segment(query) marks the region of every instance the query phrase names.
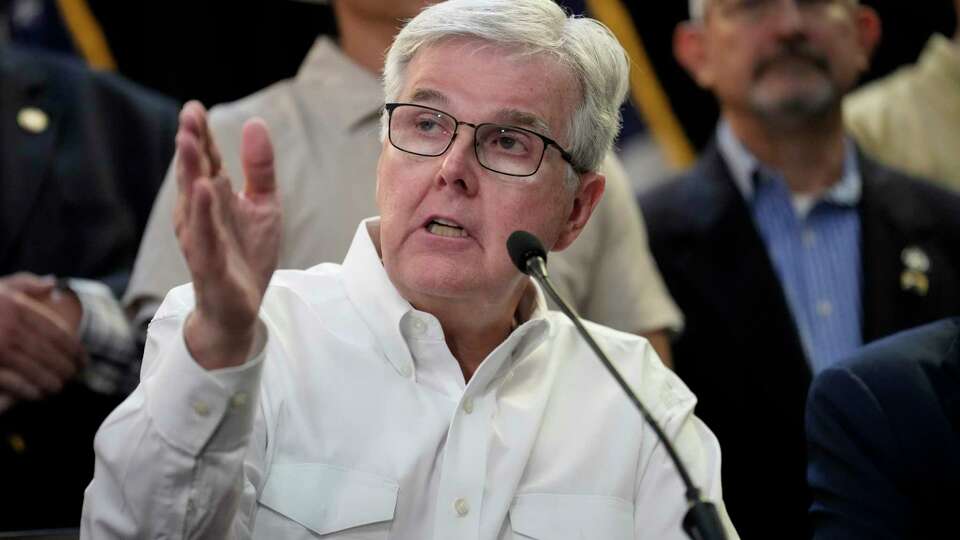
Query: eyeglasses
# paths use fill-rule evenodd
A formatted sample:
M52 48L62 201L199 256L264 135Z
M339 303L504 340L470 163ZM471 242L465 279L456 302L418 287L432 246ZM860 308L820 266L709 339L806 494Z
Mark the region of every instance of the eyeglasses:
M388 132L389 141L395 148L411 154L428 157L436 157L444 154L452 144L462 124L474 128L474 147L476 158L481 166L491 171L514 177L530 177L538 171L548 146L553 146L559 151L562 158L578 172L582 172L574 163L572 155L559 146L554 140L533 131L519 127L485 123L476 124L460 121L444 111L424 106L406 103L386 103L385 108L389 115Z
M785 0L728 0L721 3L719 7L731 14L746 16L754 20L766 19L781 12ZM791 0L802 14L811 14L819 13L822 8L834 4L836 0Z

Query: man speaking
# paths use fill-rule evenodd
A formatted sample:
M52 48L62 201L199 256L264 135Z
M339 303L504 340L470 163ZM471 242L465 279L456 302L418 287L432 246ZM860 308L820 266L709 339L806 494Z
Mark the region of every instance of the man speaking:
M566 319L546 309L541 289L513 266L504 244L513 230L528 230L555 251L571 245L587 222L605 187L597 168L616 135L627 84L627 57L605 27L590 19L569 17L550 0L454 0L427 8L400 32L386 59L382 152L378 167L377 203L382 216L361 222L344 263L275 273L281 218L268 128L256 119L245 125L241 150L246 178L242 193L232 193L199 103L185 106L177 138L179 195L174 225L194 283L171 291L150 326L140 387L106 421L96 437L96 475L86 493L81 534L91 537L432 539L589 538L682 538L683 486L663 446ZM645 339L589 324L598 341L658 421L703 490L723 511L719 481L720 453L714 436L692 413L696 398L660 362Z

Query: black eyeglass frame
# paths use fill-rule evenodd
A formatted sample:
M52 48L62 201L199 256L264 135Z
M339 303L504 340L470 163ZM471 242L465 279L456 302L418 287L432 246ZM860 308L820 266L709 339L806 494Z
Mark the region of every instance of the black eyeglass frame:
M483 168L499 174L516 177L529 177L535 175L539 170L548 147L553 146L558 150L562 158L578 173L585 173L574 161L572 154L565 150L554 140L542 134L525 128L488 122L476 124L459 120L447 112L439 109L415 103L393 102L384 104L384 108L388 114L388 138L392 146L403 152L424 157L438 157L444 154L451 147L457 136L461 125L466 125L474 128L474 152L478 162ZM528 174L517 174L504 172L491 168L484 164L479 155L479 141L477 137L478 130L486 126L492 126L525 132L540 138L544 143L540 158L534 171ZM403 106L412 106L441 114L450 118L455 124L454 131L445 147L439 153L431 154L425 154L411 151L400 147L392 139L392 126L393 110Z

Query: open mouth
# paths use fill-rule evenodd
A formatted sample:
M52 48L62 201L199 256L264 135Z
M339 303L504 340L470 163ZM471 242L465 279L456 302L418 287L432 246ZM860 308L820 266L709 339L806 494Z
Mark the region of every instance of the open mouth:
M468 236L465 230L457 223L439 218L436 218L429 221L425 227L429 233L440 236L454 238L464 238Z

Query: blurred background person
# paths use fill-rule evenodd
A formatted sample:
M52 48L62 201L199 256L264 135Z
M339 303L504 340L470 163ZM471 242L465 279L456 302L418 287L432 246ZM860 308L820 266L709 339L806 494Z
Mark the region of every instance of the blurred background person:
M823 371L814 379L807 404L806 424L809 454L808 478L814 497L811 513L816 540L872 539L885 540L940 538L953 534L960 479L960 319L953 317L900 333L867 346L855 353L850 359Z
M844 108L846 124L860 145L868 152L884 163L936 181L954 190L960 190L960 154L957 150L960 139L960 28L951 38L938 33L930 37L920 57L915 64L900 68L894 73L863 87L846 98ZM960 0L953 0L956 14L960 12Z
M118 300L126 287L134 257L154 197L173 149L177 110L174 102L111 74L92 72L76 60L0 43L0 311L0 474L4 488L0 494L0 530L77 526L83 489L92 476L92 435L108 412L130 391L136 378L131 363L136 347Z
M698 396L698 412L715 431L724 450L725 497L732 518L745 538L809 538L809 494L805 480L804 404L811 376L853 352L861 343L960 311L960 197L880 165L861 152L844 132L841 100L868 66L870 55L881 34L877 13L853 0L796 1L792 0L695 0L690 3L691 21L676 28L677 59L719 100L722 113L714 138L691 171L640 198L649 229L651 247L671 292L686 316L686 329L674 344L676 371Z

